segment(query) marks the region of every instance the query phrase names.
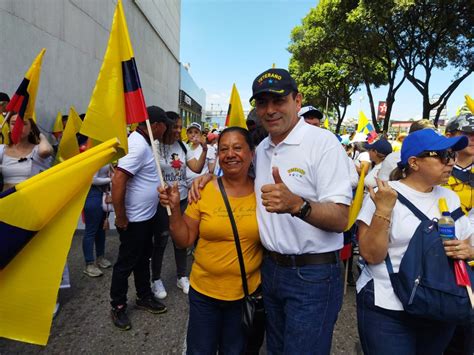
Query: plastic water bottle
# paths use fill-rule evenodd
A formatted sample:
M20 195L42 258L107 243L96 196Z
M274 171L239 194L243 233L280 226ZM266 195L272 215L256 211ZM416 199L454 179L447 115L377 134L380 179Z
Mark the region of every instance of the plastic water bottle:
M446 211L442 213L442 217L439 219L438 224L438 228L440 236L443 240L454 240L455 238L455 222L451 216L449 211Z

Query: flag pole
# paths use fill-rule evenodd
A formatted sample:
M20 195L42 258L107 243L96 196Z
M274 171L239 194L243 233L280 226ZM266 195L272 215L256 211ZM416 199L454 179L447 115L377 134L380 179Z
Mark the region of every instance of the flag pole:
M155 141L153 135L149 119L146 119L146 123L147 129L151 144L154 158L156 164L161 186L165 187L164 179L160 165L159 159L160 159ZM171 216L171 210L169 206L166 206L166 208L168 216Z
M2 130L4 126L11 114L11 111L8 111L0 127L0 131Z

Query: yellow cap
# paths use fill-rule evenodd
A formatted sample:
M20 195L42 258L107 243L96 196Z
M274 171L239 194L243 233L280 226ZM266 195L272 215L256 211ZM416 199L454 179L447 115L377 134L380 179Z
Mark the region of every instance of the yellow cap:
M446 200L445 198L440 198L439 201L439 209L441 213L448 211L449 211Z

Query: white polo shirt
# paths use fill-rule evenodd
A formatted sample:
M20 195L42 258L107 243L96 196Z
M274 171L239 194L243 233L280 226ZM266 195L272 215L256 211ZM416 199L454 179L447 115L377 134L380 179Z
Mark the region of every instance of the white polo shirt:
M259 144L256 151L256 171L255 188L257 199L257 215L261 240L266 249L283 254L295 254L320 253L334 251L341 249L343 245L343 233L328 232L315 227L299 218L287 214L268 213L262 204L261 195L261 186L274 183L272 172L272 167L278 167L282 180L292 193L315 202L330 202L351 205L352 193L350 184L349 163L345 152L334 134L326 130L308 124L301 118L298 123L284 140L275 146L268 136Z
M159 199L157 189L160 185L158 174L151 147L148 138L138 131L133 131L128 138L129 153L118 161L118 168L129 176L126 187L125 202L126 215L130 222L139 222L151 219L155 215L157 208Z

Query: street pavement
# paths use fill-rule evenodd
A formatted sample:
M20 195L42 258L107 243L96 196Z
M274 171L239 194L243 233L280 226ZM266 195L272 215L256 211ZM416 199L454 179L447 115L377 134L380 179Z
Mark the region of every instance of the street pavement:
M164 314L156 315L140 310L134 309L135 295L132 276L129 280L129 305L128 312L133 328L129 331L121 331L114 327L110 318L109 292L112 269L105 269L103 277L91 278L83 274L84 264L81 243L83 232L78 230L74 237L68 259L72 288L60 290L59 297L61 305L60 312L53 321L48 345L44 347L0 338L0 354L36 353L49 354L81 353L92 354L110 354L114 353L139 354L182 354L185 349L185 339L188 309L187 297L176 285L176 270L173 249L169 240L165 255L162 276L168 295L164 302L169 310ZM333 337L332 354L360 354L356 322L355 288L349 286ZM106 257L112 260L116 259L119 243L118 236L115 231L107 231ZM189 269L193 258L189 257Z

